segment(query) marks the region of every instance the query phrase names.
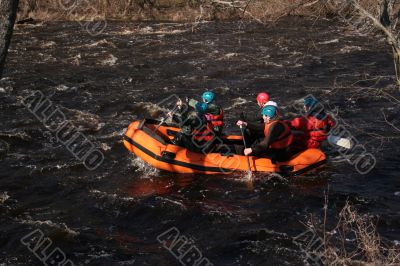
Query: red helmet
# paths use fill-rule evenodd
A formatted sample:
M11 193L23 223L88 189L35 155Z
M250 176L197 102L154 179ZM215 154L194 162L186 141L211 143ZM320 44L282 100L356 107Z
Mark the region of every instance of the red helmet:
M262 92L258 94L256 100L257 98L257 103L261 103L259 104L263 105L268 102L270 97L269 96L267 93L263 92Z

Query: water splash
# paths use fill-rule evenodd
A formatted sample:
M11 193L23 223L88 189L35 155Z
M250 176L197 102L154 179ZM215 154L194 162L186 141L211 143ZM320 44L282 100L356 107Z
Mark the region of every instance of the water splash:
M112 54L109 54L105 59L100 62L101 65L112 66L114 66L117 62L118 60L119 59Z
M7 200L10 198L10 197L7 192L7 191L5 192L1 192L0 195L0 204L2 204Z
M224 111L229 110L230 110L242 105L243 105L249 102L249 101L243 98L239 97L237 98L235 98L233 102L232 106L230 106L224 109L226 110Z
M156 176L158 175L160 171L156 168L155 168L148 164L140 158L139 157L135 157L131 162L131 165L135 167L137 167L137 171L143 172L143 176L142 174L141 178L151 178L152 176Z

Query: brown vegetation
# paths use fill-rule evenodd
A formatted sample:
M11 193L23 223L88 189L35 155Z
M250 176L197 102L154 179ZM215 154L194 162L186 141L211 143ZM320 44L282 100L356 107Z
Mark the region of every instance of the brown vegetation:
M331 230L326 230L327 201L325 204L325 216L322 222L318 222L312 215L306 226L308 230L313 236L314 245L310 248L304 248L305 246L300 245L308 258L315 258L325 265L394 265L400 265L400 248L391 242L382 238L377 232L376 220L366 215L361 215L347 202L339 214L336 226ZM317 241L319 245L319 249L315 249Z
M152 20L193 21L201 16L205 20L224 19L247 18L265 21L289 15L324 16L331 16L336 14L337 10L338 0L221 0L107 0L21 0L19 8L19 19L31 18L39 20L65 20L104 19L141 20ZM384 0L361 0L361 5L371 10L378 10Z

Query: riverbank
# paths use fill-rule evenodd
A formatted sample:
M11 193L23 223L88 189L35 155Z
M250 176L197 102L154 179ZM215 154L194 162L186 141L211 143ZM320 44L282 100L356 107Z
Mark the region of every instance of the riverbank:
M339 11L350 14L352 10L348 8L340 10L341 5L339 0L321 1L323 0L305 0L301 1L287 0L278 0L264 1L260 0L250 1L240 1L208 0L202 1L190 0L116 0L110 1L88 0L79 1L75 0L21 0L19 5L18 20L25 20L29 18L34 20L43 21L68 20L101 20L158 21L191 22L202 20L212 21L213 20L227 20L244 19L257 20L261 22L274 21L282 17L290 15L312 17L332 17L337 16ZM359 2L368 10L380 10L381 1L363 0ZM389 13L397 13L400 7L400 3L389 7Z
M257 23L219 22L200 23L194 32L190 23L130 22L109 22L103 31L94 37L79 22L51 22L34 25L21 25L15 30L4 77L0 84L2 127L0 137L3 153L0 162L0 265L40 265L40 259L23 244L26 234L43 232L43 239L54 241L47 253L59 247L75 265L182 265L157 238L172 228L177 228L178 234L194 240L192 244L215 265L304 265L305 249L292 239L306 231L304 225L311 214L323 223L324 190L329 194L326 223L328 233L337 223L337 217L348 201L362 217L378 217L377 232L393 244L400 242L400 185L398 175L400 168L400 140L398 132L385 119L398 127L400 93L394 84L392 56L386 41L351 31L348 26L334 20L285 17L272 26ZM309 93L316 96L329 110L342 119L343 125L378 161L372 172L362 174L343 156L330 156L328 163L316 171L294 180L283 180L267 175L250 190L239 175L234 182L221 176L176 175L155 170L127 152L122 143L122 134L132 120L144 117L157 117L156 104L174 94L198 99L206 87L217 93L217 101L225 108L226 133L241 134L236 125L238 110L253 113L260 112L253 99L260 90L266 90L281 107L282 113L287 116L297 115L293 105ZM40 91L105 155L102 165L92 171L88 170L22 102L35 91ZM345 243L350 245L354 242L351 234Z

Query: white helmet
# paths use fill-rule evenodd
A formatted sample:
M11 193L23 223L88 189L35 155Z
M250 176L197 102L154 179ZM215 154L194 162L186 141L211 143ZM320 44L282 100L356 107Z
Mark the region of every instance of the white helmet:
M274 101L268 101L264 106L264 107L267 106L273 106L277 108L278 108L278 104Z

